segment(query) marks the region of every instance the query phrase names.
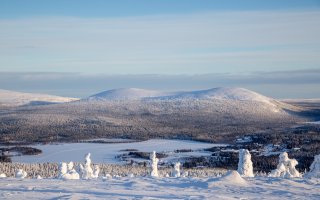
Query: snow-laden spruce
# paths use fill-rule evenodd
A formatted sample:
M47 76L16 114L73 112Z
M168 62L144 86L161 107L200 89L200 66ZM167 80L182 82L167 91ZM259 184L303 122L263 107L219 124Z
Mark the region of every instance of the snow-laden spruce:
M85 162L84 167L81 163L80 166L81 175L82 179L87 179L98 178L100 170L99 166L97 165L94 166L94 170L92 169L91 164L92 162L90 156L92 155L89 153L85 155Z
M181 176L180 169L181 164L182 163L179 162L175 163L174 168L172 172L172 176L177 178Z
M156 153L157 152L153 151L150 156L152 170L151 173L151 177L159 177L158 170L158 164L159 160L160 159L156 158Z
M320 153L318 156L317 154L314 158L314 160L310 167L310 171L305 175L305 177L310 178L320 178Z
M74 165L73 162L69 162L68 164L63 162L60 164L59 171L59 175L58 177L62 179L80 179L80 176L78 172L74 169Z
M22 169L18 169L15 175L16 179L17 178L23 179L27 177L27 172L26 172Z
M301 177L300 173L295 169L295 167L298 163L299 162L295 159L289 159L288 156L287 152L284 152L279 155L279 164L277 165L277 169L270 171L272 172L268 175L271 177L279 177L290 178Z
M242 176L245 177L254 177L253 170L253 164L251 160L251 155L249 151L245 149L240 149L239 152L238 173Z

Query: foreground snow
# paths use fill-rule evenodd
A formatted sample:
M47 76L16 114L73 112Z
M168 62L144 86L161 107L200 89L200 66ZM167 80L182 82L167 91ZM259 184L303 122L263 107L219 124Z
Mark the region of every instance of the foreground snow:
M126 177L118 178L112 178L93 180L73 180L45 179L24 179L6 178L0 179L0 199L101 199L320 199L320 182L315 180L299 179L286 179L261 177L240 179L239 177L231 177L235 175L231 172L228 176L217 178L160 178L138 177L130 178Z

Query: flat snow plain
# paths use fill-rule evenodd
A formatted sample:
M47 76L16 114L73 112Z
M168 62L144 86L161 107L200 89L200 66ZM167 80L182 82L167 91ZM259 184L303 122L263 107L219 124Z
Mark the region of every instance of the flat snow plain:
M320 199L320 184L319 180L292 179L272 178L262 177L250 178L240 181L233 177L223 178L159 178L157 179L145 177L135 177L131 178L125 177L120 178L113 178L93 180L73 180L45 179L24 179L6 178L0 179L0 199L13 199L17 200L22 199L260 199L316 199Z
M180 157L189 156L193 156L210 155L210 152L198 152L174 153L173 150L185 149L200 150L205 148L209 148L215 146L223 146L223 144L216 144L199 142L184 140L169 140L154 139L146 141L127 143L72 143L56 144L38 145L32 146L41 150L44 152L40 155L24 156L17 156L12 158L13 162L30 163L59 162L67 162L71 161L78 162L82 162L86 153L91 153L91 158L94 163L100 163L121 164L120 160L115 158L115 156L120 154L127 153L121 150L130 149L136 149L143 152L150 152L154 151L161 152L169 152L169 157L161 160L164 161L172 159L176 159Z

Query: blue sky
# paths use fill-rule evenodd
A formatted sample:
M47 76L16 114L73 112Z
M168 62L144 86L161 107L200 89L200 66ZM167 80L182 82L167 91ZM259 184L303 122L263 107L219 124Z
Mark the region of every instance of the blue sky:
M297 71L320 70L320 0L314 0L229 0L224 1L206 0L120 0L114 1L90 0L57 0L53 1L45 0L0 0L0 72L2 76L14 73L18 74L21 80L28 81L40 73L45 74L51 73L50 77L63 82L62 78L73 76L91 79L97 75L99 80L103 74L107 80L112 76L117 77L117 84L98 87L98 83L94 83L95 90L82 91L83 95L101 89L124 86L144 86L133 78L128 78L127 75L146 77L145 75L172 77L178 81L180 76L192 77L198 75L219 76L220 82L197 82L198 87L207 88L226 85L250 87L263 94L272 82L256 83L249 78L260 74L286 71L289 76ZM277 97L296 96L320 97L318 83L303 83L310 93L297 94L286 89L286 94L273 94ZM4 76L1 88L21 90L35 90L34 83L27 87L28 83L17 87ZM246 77L252 81L228 82L222 81L226 75L231 76ZM190 85L177 81L175 89L190 89ZM150 81L142 83L165 90L167 86L150 84L152 80L145 78ZM51 81L50 84L56 85L54 94L59 94L59 84ZM35 78L39 84L46 85L44 80ZM308 80L310 72L301 78ZM52 92L43 88L39 92ZM290 85L290 79L285 83L277 83ZM122 83L118 77L125 78ZM83 87L79 82L73 84ZM82 96L79 91L76 96Z

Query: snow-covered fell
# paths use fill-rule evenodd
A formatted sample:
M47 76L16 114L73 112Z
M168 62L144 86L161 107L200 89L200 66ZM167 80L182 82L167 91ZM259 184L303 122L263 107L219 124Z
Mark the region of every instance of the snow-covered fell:
M190 101L197 100L210 100L214 101L220 100L237 101L256 102L264 104L270 108L268 109L275 112L279 112L279 106L284 104L273 99L243 88L218 87L206 90L186 91L169 92L165 92L153 90L149 90L134 88L128 88L116 89L110 90L93 95L85 99L89 101L124 101L139 100L158 101L173 101L186 100Z
M0 105L9 106L18 106L30 104L35 105L39 104L58 103L71 102L79 99L75 98L63 97L57 96L44 94L30 93L19 92L0 89Z
M154 90L150 90L135 88L121 88L119 89L114 89L106 91L93 95L88 98L90 100L134 100L146 98L156 97L165 96L169 94L164 92Z
M255 92L242 88L237 88L217 87L219 88L214 88L206 90L201 90L181 92L165 92L153 90L140 89L136 88L127 88L115 89L106 91L93 95L88 98L90 100L126 100L149 99L151 98L156 99L225 99L230 100L251 101L255 101L269 103L271 99Z

